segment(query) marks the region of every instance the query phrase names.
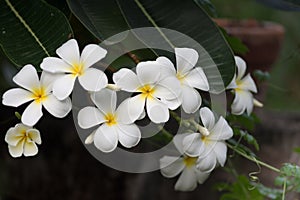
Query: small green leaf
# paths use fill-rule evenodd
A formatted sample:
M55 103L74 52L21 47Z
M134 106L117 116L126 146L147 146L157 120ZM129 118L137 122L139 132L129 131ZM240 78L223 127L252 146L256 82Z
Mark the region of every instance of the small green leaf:
M57 9L49 5L45 1L35 0L20 1L18 0L0 0L0 45L7 57L16 65L20 67L26 64L32 64L38 67L44 57L55 55L55 50L65 41L72 36L72 30L65 16Z
M269 80L271 77L269 73L269 72L266 71L264 72L260 70L255 70L253 73L254 77L259 81L261 82Z
M219 27L228 43L232 49L235 54L242 54L242 55L247 53L249 50L247 46L238 38L233 36L228 35L228 34L224 28L220 27Z

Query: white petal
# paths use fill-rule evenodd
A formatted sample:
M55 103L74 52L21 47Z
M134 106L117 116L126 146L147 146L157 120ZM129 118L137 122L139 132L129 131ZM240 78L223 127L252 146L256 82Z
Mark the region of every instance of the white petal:
M215 118L213 113L209 108L205 107L204 107L200 109L200 114L201 120L204 126L205 127L209 130L211 130L214 126L215 122Z
M80 110L78 114L78 124L81 128L86 129L87 129L100 124L104 122L105 121L105 117L101 111L100 113L100 110L94 107L89 107L91 106L87 107L86 107Z
M108 83L108 81L107 77L103 71L93 68L87 68L82 75L78 77L78 79L81 85L85 90L90 91L98 91L106 87Z
M57 55L58 55L65 61L69 64L71 65L78 64L80 61L79 48L76 40L75 39L71 39L69 40L56 50Z
M201 171L207 173L211 172L215 167L217 163L217 161L215 153L213 151L209 151L211 152L204 157L199 158L197 168Z
M142 62L138 63L136 68L137 76L139 80L142 85L148 84L152 84L158 81L160 77L160 71L161 65L158 63L154 61L144 61L146 62Z
M15 127L11 127L7 132L5 136L5 140L8 144L12 146L16 146L22 137L24 135L19 132L18 131ZM24 130L26 130L25 128Z
M184 152L183 143L183 139L187 136L191 134L189 133L184 133L182 134L176 134L173 138L173 140L172 140L175 146L180 153L182 154L186 153Z
M59 100L63 100L67 98L72 92L76 78L74 75L70 74L67 75L62 75L64 76L58 79L57 79L53 85L53 92L54 96L56 96Z
M167 106L170 110L174 110L178 108L182 103L182 99L179 97L180 98L170 99L172 100L161 99L161 103L162 102L167 105Z
M117 97L116 92L105 88L97 92L91 93L90 97L93 102L100 110L100 111L104 113L104 114L115 113L116 107Z
M43 71L41 75L41 85L44 89L46 94L50 93L52 91L54 82L58 79L64 76L66 74L60 73L49 73L45 71Z
M169 119L169 111L167 105L158 100L159 99L153 98L147 98L147 104L146 102L147 112L148 116L152 122L156 123L160 123L167 122Z
M136 146L139 142L141 138L141 133L138 127L134 124L124 125L126 124L119 124L117 127L118 137L119 135L119 140L122 145L127 148L130 148Z
M191 133L184 137L182 142L183 148L184 153L191 157L195 157L199 156L202 152L204 147L204 144L202 142L200 133Z
M240 81L241 83L239 85L239 89L243 90L247 90L251 91L255 93L257 93L257 89L256 85L254 81L250 75L251 74L247 74L247 76L246 76Z
M237 78L235 79L239 80L243 77L246 71L246 65L245 61L240 57L236 56L234 57L237 68Z
M130 121L135 121L141 116L144 111L145 103L145 98L141 95L137 95L135 96L130 98L128 102L128 115L130 119Z
M180 83L177 78L171 76L171 77L164 78L163 80L159 81L159 83L155 86L154 91L154 96L159 98L163 98L167 100L178 98L181 96L181 88Z
M180 191L193 191L197 186L197 182L196 175L193 169L191 168L185 168L179 178L175 185L175 190Z
M34 126L39 120L42 116L43 115L42 110L42 104L34 101L35 102L30 103L28 107L25 110L22 115L21 120L23 124L30 126Z
M231 106L232 113L236 115L240 115L243 114L247 109L247 114L250 115L253 109L253 96L251 93L251 92L240 90L236 90L235 95L235 97L233 102Z
M193 113L197 111L200 107L202 102L202 99L199 93L193 88L183 85L182 88L182 106L183 110L187 113Z
M42 69L50 73L62 73L67 72L71 73L73 68L72 66L61 59L60 58L52 57L48 57L44 58L40 66L41 68Z
M208 91L209 89L209 84L206 76L202 68L198 67L196 67L186 75L184 79L185 83L189 85L191 87L193 87L204 91Z
M197 52L193 49L187 48L175 48L176 62L177 68L177 72L182 73L180 74L185 74L191 70L196 64L199 56Z
M19 88L14 88L5 92L3 95L2 103L3 105L17 107L31 100L33 100L33 94L30 92L26 90Z
M217 142L214 147L214 150L218 163L223 167L226 161L227 153L227 147L225 143L226 142Z
M218 121L215 125L213 129L210 130L211 134L209 135L209 139L212 140L217 140L215 141L224 140L230 139L233 135L233 131L232 128L228 125L227 121L221 116Z
M118 136L117 131L115 126L109 126L105 124L103 124L97 129L95 134L94 137L94 144L96 147L97 148L103 152L108 153L108 152L112 152L117 147L118 141Z
M171 178L177 176L184 168L185 167L184 162L182 157L165 156L160 159L160 167L161 173L164 177Z
M83 50L81 54L81 63L83 63L83 65L84 69L85 69L91 66L106 56L107 52L107 51L98 45L94 44L88 44Z
M97 129L93 131L85 140L85 144L90 144L94 142L94 136L96 132Z
M31 141L29 143L28 141L24 143L24 156L33 156L37 154L38 153L38 149L35 143Z
M18 141L20 142L15 146L8 145L9 152L11 156L15 158L18 157L22 156L24 149L24 144L25 140L20 140L22 141Z
M200 170L196 170L196 176L199 184L203 184L207 179L209 177L210 173L201 172Z
M129 104L130 98L127 98L119 105L116 111L117 119L118 117L118 122L121 122L123 124L129 124L134 123L135 120L137 120L136 115L131 116L131 110ZM146 113L144 112L143 112L144 114Z
M139 81L136 74L133 71L126 68L123 68L113 74L113 80L115 84L123 90L130 92L135 92L141 85L139 82Z
M51 95L48 95L47 99L42 102L43 105L48 112L54 116L58 118L62 118L66 116L71 110L72 108L72 104L70 98L67 98L63 100L58 100L53 94L49 94Z
M168 58L162 56L160 57L159 57L155 60L160 64L161 64L162 68L161 66L161 73L166 76L176 76L176 72L175 68L173 64Z
M226 88L227 89L233 89L237 88L236 80L236 76L235 74L232 80Z
M30 139L34 142L38 144L41 144L42 143L40 135L40 132L36 129L31 129L33 128L29 129L25 132L27 132L27 136L31 138Z
M18 85L28 90L32 91L40 86L39 78L36 70L32 65L28 64L29 65L25 65L13 78L13 81Z

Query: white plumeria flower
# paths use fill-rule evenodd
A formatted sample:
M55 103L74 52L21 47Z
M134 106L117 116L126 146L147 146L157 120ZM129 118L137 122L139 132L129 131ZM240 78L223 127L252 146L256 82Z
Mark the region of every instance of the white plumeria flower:
M224 166L226 160L227 152L227 148L225 140L230 139L233 135L233 131L224 118L223 119L222 115L216 123L214 115L211 110L206 107L200 109L200 114L201 120L204 126L199 125L198 130L200 132L192 133L185 133L183 136L182 143L184 152L189 156L194 157L199 156L198 161L198 167L201 171L206 172L211 172L215 168L217 164ZM174 137L178 137L177 135Z
M104 152L111 152L117 147L118 141L126 148L130 148L136 146L140 140L141 136L140 129L133 123L135 122L128 119L128 108L127 106L128 100L123 101L116 110L116 105L117 99L116 92L108 89L102 89L101 91L91 94L91 98L93 102L97 107L88 106L80 110L78 114L78 123L81 128L86 129L93 127L100 124L98 128L92 132L90 136L86 139L85 143L88 144L94 142L95 147Z
M198 157L190 157L184 154L183 154L184 155L179 157L173 156L165 156L160 159L160 167L162 175L168 178L171 178L181 174L175 185L175 190L182 191L190 191L194 190L197 186L197 183L202 184L209 177L210 173L206 173L201 171L197 168L197 163ZM181 154L182 154L183 150L182 147L182 139L180 135L179 136L179 137L174 138L173 141L174 142L176 147Z
M195 67L199 57L198 53L194 49L186 48L175 48L176 63L176 67L177 71L176 71L172 62L168 58L164 57L160 57L155 60L164 66L164 70L167 75L176 77L180 83L182 93L181 97L182 105L183 110L187 113L193 113L197 111L201 105L202 99L198 92L195 88L205 91L209 91L209 84L206 75L201 67Z
M37 154L38 153L38 149L36 144L41 144L41 140L40 133L38 130L20 123L16 125L16 126L9 129L6 134L5 139L5 140L8 144L8 146L9 152L12 157L18 157L22 156L23 153L25 157L26 156L33 156Z
M250 75L251 74L248 74L244 77L246 70L246 65L245 61L241 58L237 56L235 56L235 61L237 69L237 75L235 75L232 81L227 87L227 89L233 89L235 92L235 97L233 102L231 106L232 113L236 115L240 115L244 113L246 111L248 115L250 115L253 109L254 104L258 106L262 106L262 104L253 98L252 91L253 93L257 93L257 88L254 81Z
M3 94L2 104L9 106L17 107L25 103L33 100L25 110L22 115L21 122L29 126L34 126L43 115L42 108L43 107L51 114L56 117L61 118L65 117L68 114L72 107L71 100L68 98L61 101L56 98L52 93L52 88L53 82L60 76L51 74L46 72L42 72L40 81L36 70L32 65L26 65L12 78L15 83L24 88L14 88L7 91Z
M146 103L147 114L151 121L155 123L160 123L168 121L169 117L169 112L168 108L173 110L179 107L181 102L179 98L181 93L180 89L180 85L176 78L172 76L168 77L161 73L161 69L162 65L161 65L155 61L139 62L136 68L136 74L132 71L128 69L124 68L113 74L113 81L115 82L116 86L127 92L140 93L135 96L130 98L128 103L129 117L132 117L132 121L138 119L142 115Z
M71 93L73 89L76 78L78 77L79 82L84 89L90 91L98 91L107 86L108 81L106 75L102 71L95 68L91 68L91 66L106 56L107 51L99 46L100 45L92 44L85 46L80 56L79 48L76 39L71 39L65 43L60 47L56 50L56 54L61 58L51 57L44 58L41 64L41 68L47 72L56 73L63 73L64 75L54 83L53 88L53 93L58 99L62 100L68 97Z

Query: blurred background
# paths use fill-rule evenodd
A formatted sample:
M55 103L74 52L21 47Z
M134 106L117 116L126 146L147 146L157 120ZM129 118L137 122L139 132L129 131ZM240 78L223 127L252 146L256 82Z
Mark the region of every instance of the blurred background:
M4 137L8 128L14 126L18 121L14 114L16 109L0 105L0 128L1 132L0 147L0 200L37 199L105 199L189 199L193 198L202 199L219 199L221 193L213 187L214 183L219 180L224 181L230 181L231 177L226 176L223 169L216 169L205 184L198 187L195 191L183 193L174 191L174 184L178 178L168 179L161 176L159 171L145 174L129 174L113 170L99 162L90 155L81 142L76 132L71 113L67 118L62 120L49 116L43 117L37 126L41 133L43 142L39 149L38 155L32 158L23 158L13 159L8 152ZM293 148L300 147L300 81L299 77L300 71L300 28L299 24L300 12L285 11L266 6L253 0L238 1L234 0L212 0L219 17L233 20L250 19L250 27L262 21L270 21L280 24L284 29L284 35L278 56L270 66L261 66L263 71L267 70L270 74L270 78L258 85L260 93L257 98L265 104L263 109L257 108L255 111L261 120L254 132L256 138L261 145L261 150L258 154L263 160L277 167L286 162L292 162L300 164L299 154L292 152ZM11 79L18 71L1 54L0 61L0 95L13 86ZM248 176L249 172L259 170L256 165L246 162L241 158L229 158L235 163L239 163L240 172ZM273 187L273 178L277 175L263 168L259 175L260 181ZM300 199L296 194L292 194L286 199ZM265 48L266 56L272 50ZM17 109L22 113L23 107Z

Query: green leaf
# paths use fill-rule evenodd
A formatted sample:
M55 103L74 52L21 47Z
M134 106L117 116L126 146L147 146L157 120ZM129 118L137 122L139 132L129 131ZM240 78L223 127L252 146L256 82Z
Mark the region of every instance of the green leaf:
M210 0L193 0L197 3L202 7L203 7L208 14L213 17L217 17L218 16L214 5L212 4Z
M237 54L242 54L242 55L248 52L249 50L245 44L238 38L233 36L228 35L228 34L224 28L220 27L219 27L228 43L236 55Z
M239 177L238 175L236 182L233 183L228 186L230 187L226 187L222 186L225 188L225 192L221 197L220 199L223 200L239 200L244 199L262 200L264 199L262 195L258 190L257 188L251 188L250 190L250 187L252 187L247 177L242 175L240 175Z
M72 12L85 26L90 32L94 34L95 37L102 41L114 35L127 30L130 29L125 20L120 10L116 1L114 0L69 0L67 1ZM118 42L122 40L126 37L126 33L125 35L120 35L120 37L110 42L114 43Z
M19 67L29 63L35 65L37 68L43 58L55 54L55 50L65 41L72 36L72 30L65 16L57 9L49 5L43 1L35 0L20 1L18 0L0 0L0 45L6 55L13 63Z
M210 55L215 65L217 66L225 85L229 84L233 77L235 70L235 66L232 53L222 34L215 24L201 7L193 1L173 0L171 4L169 0L156 0L155 2L150 0L131 0L123 1L117 0L122 11L128 23L132 28L145 27L156 27L157 31L161 34L161 39L168 43L172 49L175 45L177 47L186 47L186 42L177 37L170 39L170 35L166 35L161 28L166 28L180 32L189 36L199 43ZM207 73L208 77L211 82L213 87L221 83L217 82L214 82L215 73L210 71L212 64L208 63L208 59L200 54L200 59L198 63L202 66Z
M234 135L241 136L241 138L245 140L248 144L253 145L258 152L259 149L259 145L257 141L251 134L246 131L241 130L238 128L233 128L234 134Z

